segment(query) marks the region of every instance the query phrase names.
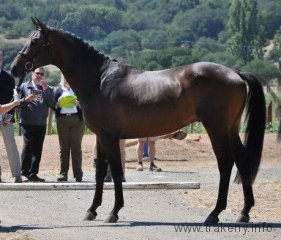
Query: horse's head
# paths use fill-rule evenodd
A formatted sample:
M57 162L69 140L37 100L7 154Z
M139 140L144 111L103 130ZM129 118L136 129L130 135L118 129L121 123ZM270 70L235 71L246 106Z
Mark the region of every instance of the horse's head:
M18 54L11 65L11 70L12 74L16 77L20 77L29 72L41 66L46 65L50 63L50 44L48 38L49 28L45 24L41 22L36 18L32 18L33 23L36 27L36 31L31 34L27 43L23 48Z

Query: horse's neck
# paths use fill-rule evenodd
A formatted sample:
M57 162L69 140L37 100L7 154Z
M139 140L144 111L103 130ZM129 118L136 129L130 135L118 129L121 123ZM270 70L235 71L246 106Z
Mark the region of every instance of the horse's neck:
M106 58L96 52L92 49L88 49L83 46L76 45L74 45L78 43L75 41L71 41L65 37L57 37L56 42L56 47L55 52L57 53L57 57L54 62L54 63L62 72L72 88L78 97L86 96L87 97L93 94L94 88L99 85L102 67L106 61ZM81 42L80 45L85 44ZM87 51L84 54L83 51Z

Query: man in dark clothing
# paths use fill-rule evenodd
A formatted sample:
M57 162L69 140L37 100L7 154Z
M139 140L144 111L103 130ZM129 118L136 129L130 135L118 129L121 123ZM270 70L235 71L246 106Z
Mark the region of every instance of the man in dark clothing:
M15 140L13 126L14 119L8 119L11 121L5 121L5 118L9 115L0 114L0 129L4 142L11 171L12 175L15 179L14 181L17 183L22 183L21 172L21 168L19 154ZM2 50L0 52L0 104L2 105L10 103L13 99L13 90L15 87L15 81L13 77L2 68L4 58ZM8 113L11 117L14 115L14 111L10 110Z
M42 153L44 138L45 140L46 126L46 122L48 115L48 109L54 107L55 103L54 93L52 88L45 83L44 77L45 71L43 67L35 69L32 73L32 79L29 81L22 84L20 88L21 103L20 122L21 130L23 135L24 143L21 157L22 159L22 170L21 174L26 177L27 177L29 181L37 182L41 182L45 181L45 180L37 176ZM33 98L29 98L32 94Z

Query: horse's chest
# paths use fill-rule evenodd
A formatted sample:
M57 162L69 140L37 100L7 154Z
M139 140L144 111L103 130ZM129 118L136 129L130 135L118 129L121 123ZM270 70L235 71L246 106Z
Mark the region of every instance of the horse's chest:
M96 131L98 129L103 129L114 128L115 123L116 121L115 112L111 105L105 102L96 101L92 100L82 105L82 108L84 120L86 124L92 131Z

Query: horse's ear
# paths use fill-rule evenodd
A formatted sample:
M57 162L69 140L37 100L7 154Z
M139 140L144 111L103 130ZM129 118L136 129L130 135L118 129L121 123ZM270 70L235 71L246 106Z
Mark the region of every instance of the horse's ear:
M32 16L31 19L33 23L36 27L37 29L39 26L39 25L36 18L35 20Z
M34 18L31 17L32 21L36 27L36 28L41 30L42 32L47 33L48 31L48 27L37 18L36 17Z

